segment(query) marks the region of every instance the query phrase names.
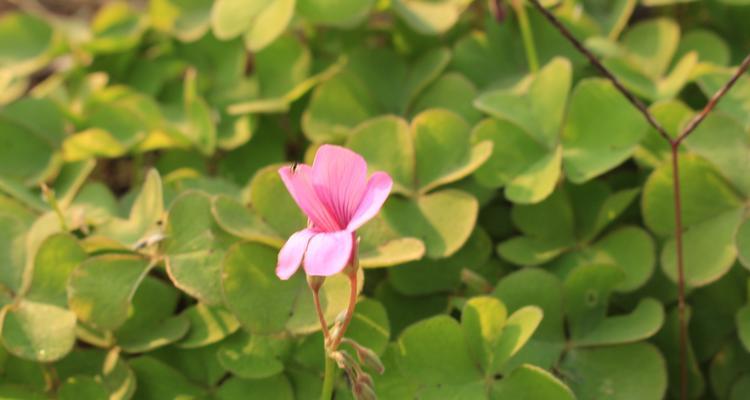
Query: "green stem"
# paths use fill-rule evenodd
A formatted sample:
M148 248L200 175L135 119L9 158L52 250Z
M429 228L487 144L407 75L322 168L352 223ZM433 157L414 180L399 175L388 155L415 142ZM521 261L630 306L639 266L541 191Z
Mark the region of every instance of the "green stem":
M538 59L533 36L526 10L522 0L512 0L512 5L517 14L526 56L529 68L532 73L536 73L538 71L539 67Z
M333 394L333 390L334 386L336 366L334 360L326 354L325 357L325 370L323 386L321 394L320 400L331 400Z
M331 338L330 347L326 352L331 351L336 351L347 329L352 317L356 303L357 295L357 280L356 269L349 277L350 283L350 297L344 321L339 331L338 336ZM323 387L321 395L321 400L330 400L333 392L333 388L336 377L336 366L334 360L326 353L325 360L325 369ZM322 311L318 310L318 315L322 316Z
M357 248L355 244L353 251L354 256L352 262L343 272L349 276L350 292L349 302L343 323L338 328L335 332L333 338L328 330L319 301L317 293L320 286L310 285L313 293L316 309L325 338L325 368L323 385L320 400L331 400L333 393L333 389L337 374L337 366L334 359L330 356L336 351L344 336L353 315L357 299L357 272L359 265L357 255Z

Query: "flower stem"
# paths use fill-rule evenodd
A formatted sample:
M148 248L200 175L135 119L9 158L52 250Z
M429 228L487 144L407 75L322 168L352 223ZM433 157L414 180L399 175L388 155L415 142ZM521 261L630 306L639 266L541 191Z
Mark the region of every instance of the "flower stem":
M330 334L328 329L328 325L325 319L324 313L323 313L320 301L319 292L319 288L317 289L311 288L312 293L316 311L321 328L324 338L325 345L327 345L330 339Z
M517 15L525 52L529 69L532 73L536 73L539 68L539 64L532 31L530 25L528 16L522 0L513 0L511 3Z
M325 369L323 385L320 400L331 400L333 393L334 384L336 372L334 360L326 353L325 360Z
M354 311L357 299L357 274L356 270L349 276L350 284L350 295L348 307L346 312L344 321L339 332L332 345L332 349L335 351L343 338L348 327L351 321Z
M682 212L680 186L679 163L679 141L674 141L671 145L671 153L673 186L674 190L675 235L678 281L678 306L679 328L679 352L680 374L680 399L688 399L688 330L686 318L685 282L683 250Z
M326 338L325 368L323 386L321 394L321 400L330 400L333 392L333 388L336 377L335 361L331 358L331 353L335 352L340 344L351 321L355 308L357 297L357 269L353 269L352 273L349 274L350 288L350 292L349 303L346 312L344 321L333 338L330 337L322 316L322 311L319 305L317 294L314 295L316 306L316 310L322 325L326 327L323 334Z

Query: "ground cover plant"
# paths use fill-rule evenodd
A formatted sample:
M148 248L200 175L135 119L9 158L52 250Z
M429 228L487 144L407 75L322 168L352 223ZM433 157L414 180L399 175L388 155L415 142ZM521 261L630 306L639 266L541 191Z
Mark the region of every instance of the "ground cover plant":
M0 399L515 399L552 400L747 399L750 392L750 73L750 2L743 0L489 0L204 0L94 1L14 0L0 7Z

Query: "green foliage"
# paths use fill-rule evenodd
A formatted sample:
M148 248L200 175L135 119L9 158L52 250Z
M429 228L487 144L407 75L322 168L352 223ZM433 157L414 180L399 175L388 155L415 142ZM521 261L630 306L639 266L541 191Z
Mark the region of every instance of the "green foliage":
M308 224L276 172L288 162L310 162L319 144L339 144L362 154L372 171L385 171L394 179L393 191L380 213L358 231L360 267L357 307L346 335L381 358L386 372L371 376L380 399L617 400L678 398L680 366L673 167L668 145L609 81L603 78L533 7L525 7L540 70L528 68L520 19L508 2L449 0L150 0L146 2L116 1L71 13L65 2L14 2L0 14L0 399L317 399L322 386L324 341L304 274L282 281L275 276L277 253L290 235ZM678 150L687 295L689 398L745 400L750 385L750 79L746 73ZM748 0L541 1L632 91L673 138L730 76L750 47ZM350 296L346 276L328 277L320 290L323 314L330 323L339 318ZM352 398L348 383L341 373L335 383L336 398ZM341 349L354 355L355 345L344 342Z

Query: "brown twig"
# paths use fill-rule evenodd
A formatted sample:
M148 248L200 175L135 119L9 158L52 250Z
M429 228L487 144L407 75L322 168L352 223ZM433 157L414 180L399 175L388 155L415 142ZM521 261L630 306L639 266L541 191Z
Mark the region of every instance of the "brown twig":
M750 55L748 55L735 73L711 98L701 112L694 116L684 128L676 139L670 140L673 175L675 226L675 239L678 277L678 311L680 330L680 391L682 399L687 399L688 387L688 363L687 344L688 340L687 333L685 290L684 259L682 224L682 217L681 194L679 172L679 147L683 140L690 135L715 107L718 102L731 88L750 65Z
M611 82L644 117L657 131L665 140L671 142L672 140L666 131L648 110L647 106L628 90L621 83L596 57L593 53L586 48L562 23L562 22L536 0L529 0L547 19L580 53L584 55L595 68Z
M694 131L697 127L715 107L721 99L733 86L739 79L750 67L750 54L748 54L732 76L711 98L701 112L694 116L684 128L679 136L673 142L679 145L686 137Z
M597 68L604 76L610 80L620 93L638 109L645 118L670 145L673 174L675 225L675 237L678 280L678 303L680 346L679 350L680 366L680 398L684 400L688 399L688 341L686 313L684 261L682 221L682 212L679 170L679 147L683 140L691 134L715 107L721 99L750 67L750 54L746 57L732 76L709 100L703 110L694 116L675 138L671 138L663 127L656 120L645 105L620 83L619 81L552 13L541 5L538 0L529 0L565 38Z
M683 253L682 216L681 196L679 170L679 141L670 141L671 145L671 153L673 186L674 190L673 199L675 218L675 237L678 279L678 302L679 336L680 384L680 394L682 400L687 400L688 396L687 386L688 378L688 370L687 366L688 358L687 350L688 344L686 313L685 283Z

